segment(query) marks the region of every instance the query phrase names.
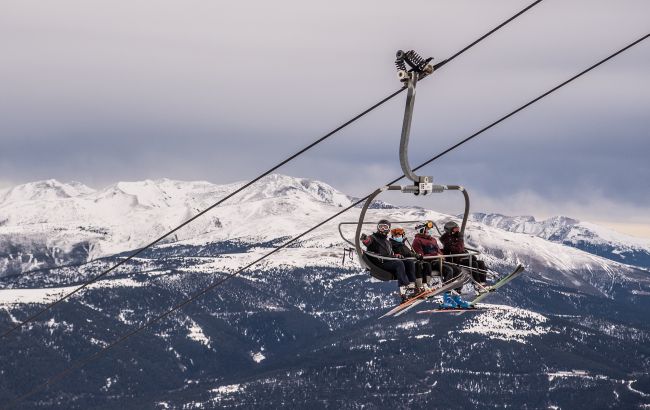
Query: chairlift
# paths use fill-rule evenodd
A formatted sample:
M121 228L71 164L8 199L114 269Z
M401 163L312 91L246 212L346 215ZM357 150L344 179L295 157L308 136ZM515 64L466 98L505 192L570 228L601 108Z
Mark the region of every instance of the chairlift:
M395 65L398 71L398 77L401 82L405 83L408 89L400 142L399 153L400 164L404 174L413 184L407 185L389 185L378 188L368 197L363 206L357 222L340 222L339 227L339 233L345 242L353 246L361 265L367 269L372 277L382 281L396 280L395 274L383 269L371 259L378 260L415 260L415 258L398 258L382 256L362 249L360 240L362 227L366 225L375 225L377 222L366 222L365 218L368 208L379 195L387 191L399 191L406 194L425 195L450 191L460 191L464 197L465 207L460 232L463 237L469 214L470 202L466 189L459 185L449 185L433 184L433 176L422 176L415 174L411 168L408 158L408 146L417 84L418 80L434 73L434 67L431 63L432 58L424 59L412 50L406 52L399 50L396 55ZM463 256L471 259L480 253L476 250L467 248L467 253L456 255L445 255L424 257L425 260L449 258ZM353 242L344 236L342 227L346 225L357 225ZM422 221L389 221L393 224L400 224L418 223ZM434 223L436 230L441 234L440 228Z

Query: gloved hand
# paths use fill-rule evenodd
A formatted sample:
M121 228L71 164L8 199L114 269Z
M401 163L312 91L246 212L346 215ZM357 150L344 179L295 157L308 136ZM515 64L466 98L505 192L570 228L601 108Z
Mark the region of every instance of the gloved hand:
M396 254L395 257L397 257L399 259L403 259L404 257L404 256L400 254Z
M423 259L423 255L419 254L416 254L416 256L417 260L422 261Z
M363 242L364 241L367 239L367 236L364 232L363 234L361 234L360 238Z

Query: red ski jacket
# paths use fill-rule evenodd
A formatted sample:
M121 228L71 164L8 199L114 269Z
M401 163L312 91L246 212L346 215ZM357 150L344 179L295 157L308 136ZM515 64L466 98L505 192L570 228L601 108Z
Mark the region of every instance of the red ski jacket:
M435 256L443 254L440 250L437 240L431 236L426 234L422 234L418 233L413 241L412 246L414 251L423 256Z

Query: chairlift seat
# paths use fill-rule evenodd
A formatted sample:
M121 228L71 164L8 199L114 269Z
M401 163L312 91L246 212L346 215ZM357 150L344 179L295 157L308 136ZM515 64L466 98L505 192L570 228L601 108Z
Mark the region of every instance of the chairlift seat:
M371 276L379 280L384 281L396 280L397 278L393 273L383 269L377 264L370 259L364 252L362 258L364 263L368 269Z

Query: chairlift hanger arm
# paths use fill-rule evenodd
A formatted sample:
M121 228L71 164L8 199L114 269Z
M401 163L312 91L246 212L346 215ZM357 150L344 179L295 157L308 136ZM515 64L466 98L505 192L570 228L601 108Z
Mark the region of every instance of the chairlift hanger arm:
M469 215L470 205L470 201L469 196L467 190L463 186L455 185L446 185L444 189L451 190L457 190L462 193L464 197L465 205L462 223L461 225L460 232L461 237L464 237L464 233L468 219Z
M410 192L417 194L427 194L432 192L432 184L433 178L429 176L419 176L413 172L408 159L408 148L416 91L416 86L419 79L433 73L434 67L430 64L431 58L424 59L412 50L405 52L401 50L397 52L395 64L398 70L398 78L404 83L408 89L401 135L399 151L400 164L404 175L415 183ZM411 69L407 71L407 64Z

